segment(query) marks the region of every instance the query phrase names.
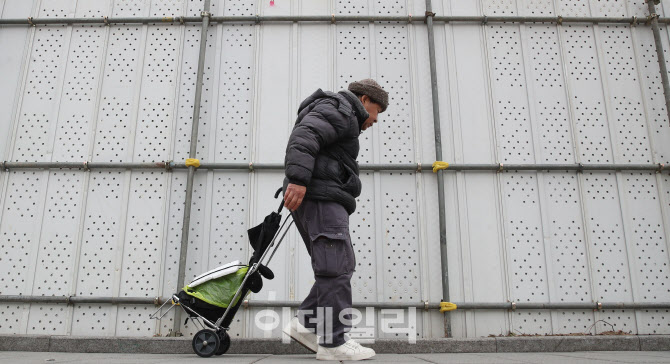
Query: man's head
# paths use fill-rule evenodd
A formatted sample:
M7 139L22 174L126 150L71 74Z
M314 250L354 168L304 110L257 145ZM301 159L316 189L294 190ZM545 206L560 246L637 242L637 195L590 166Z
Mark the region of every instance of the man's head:
M349 84L348 89L358 97L369 114L368 119L361 125L361 130L365 130L377 122L378 114L384 112L388 106L388 93L375 81L371 79L366 79Z

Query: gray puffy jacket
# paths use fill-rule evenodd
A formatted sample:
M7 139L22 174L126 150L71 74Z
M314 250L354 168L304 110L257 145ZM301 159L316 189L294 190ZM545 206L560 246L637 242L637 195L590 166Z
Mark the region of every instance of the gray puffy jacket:
M284 191L289 183L306 186L306 199L333 201L341 203L350 215L356 210L356 199L361 193L358 164L356 160L360 149L358 137L361 131L361 124L369 117L359 100L347 91L336 93L329 92L319 89L301 103L297 119L286 148Z

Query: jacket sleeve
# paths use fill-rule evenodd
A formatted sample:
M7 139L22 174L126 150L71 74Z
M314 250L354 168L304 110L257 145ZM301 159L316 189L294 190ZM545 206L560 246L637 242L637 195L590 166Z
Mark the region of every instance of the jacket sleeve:
M320 150L326 146L333 143L338 140L345 131L347 118L337 110L333 104L329 102L323 102L316 105L294 128L289 138L285 159L285 173L289 183L291 183L303 186L307 186L311 180L316 158Z

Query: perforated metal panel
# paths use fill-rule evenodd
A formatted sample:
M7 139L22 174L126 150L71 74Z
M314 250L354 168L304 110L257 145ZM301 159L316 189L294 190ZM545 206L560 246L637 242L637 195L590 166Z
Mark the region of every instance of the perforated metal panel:
M600 301L631 301L630 278L620 213L616 177L614 173L601 173L589 172L579 176L581 180L586 237L590 256L590 271L593 281L594 299ZM570 99L577 153L575 161L585 163L613 163L612 152L599 63L594 28L590 25L573 25L562 28L561 35L567 69L566 77L572 99ZM623 319L618 320L616 328L628 331L635 329L632 312L611 311L596 314L596 319L607 320L615 315ZM588 5L573 1L564 1L557 5L557 11L572 16L587 16L591 14ZM604 331L613 329L606 325L596 324L595 331Z
M531 120L522 46L522 39L519 24L495 24L486 27L493 107L499 151L500 161L504 163L535 163L537 158L533 149ZM549 300L546 254L543 236L544 228L542 224L538 186L538 176L533 172L508 172L500 178L505 227L511 299L518 302L541 302ZM549 313L528 311L514 314L510 331L517 333L549 333L552 329ZM515 1L486 1L483 9L486 14L497 15L517 15Z
M3 272L6 294L28 294L35 292L36 268L39 254L44 261L46 251L53 249L54 245L67 248L73 238L70 232L63 231L61 237L55 237L55 232L42 224L43 217L52 218L62 213L55 204L64 202L60 196L54 201L54 182L50 182L52 199L46 201L50 172L44 171L15 172L9 175L0 230L6 248L4 259L9 264L3 264ZM8 157L15 160L51 161L57 123L59 119L59 104L67 62L71 30L65 27L35 29L25 88L18 109L17 124L12 151ZM21 327L13 327L7 332L65 333L66 312L63 306L37 305L24 305ZM38 14L64 17L74 15L74 1L59 1L40 7ZM48 294L49 278L40 277L43 281L37 290L38 294ZM45 312L56 309L53 320L45 319ZM46 211L45 204L50 202L52 211ZM35 226L45 228L45 235L40 237L41 230ZM63 258L69 258L66 250ZM16 310L13 315L22 315ZM71 224L70 229L77 227Z
M0 140L0 159L7 160L11 154L12 137L18 114L18 100L23 93L24 84L23 80L26 74L28 61L32 50L30 46L34 31L26 29L6 29L8 32L0 32L0 45L7 50L3 63L5 68L16 70L11 74L6 75L6 80L0 87L0 98L3 110L7 110L0 118L0 127L8 132ZM12 210L19 213L18 200L18 195L5 207L11 193L15 194L24 188L16 189L16 183L25 184L28 180L21 181L19 175L11 178L11 174L3 170L0 174L0 239L0 263L13 266L3 271L5 279L0 280L0 292L18 292L24 288L24 278L17 276L7 276L8 272L25 270L26 251L21 249L28 243L25 227L19 227L19 231L3 227L2 222ZM23 304L8 304L0 306L0 333L17 333L21 331ZM24 17L33 15L36 10L31 2L19 1L5 1L1 14L3 18ZM14 187L9 184L9 179L13 179Z
M668 265L667 244L661 215L656 178L653 173L621 173L619 177L623 216L633 288L633 298L637 301L645 301L656 300L660 297L669 297L670 291L662 284L670 274ZM604 41L600 51L601 57L608 56L609 60L602 69L605 85L616 84L621 87L605 87L607 98L609 100L610 132L613 136L614 161L621 163L651 163L653 159L642 93L631 30L626 27L600 27L600 39ZM658 319L658 313L640 312L637 316L638 333L658 333L660 328L651 318ZM595 14L606 16L627 16L626 6L608 6L598 5L591 10Z
M526 58L533 62L525 62L528 85L528 94L535 153L539 163L575 163L575 148L566 81L561 65L564 61L560 30L557 26L535 24L522 28L522 44ZM575 171L537 174L541 206L547 206L542 210L545 233L545 247L548 275L554 277L548 281L550 302L592 302L589 262L584 231L583 214L581 210L580 177ZM560 311L553 314L553 333L587 332L595 321L592 311ZM521 15L555 15L552 1L536 1L527 8L519 8Z
M668 124L650 27L574 24L435 24L444 161L460 163L668 163ZM445 183L451 301L473 302L669 302L670 176L646 172L510 172L502 173L446 172ZM9 137L0 141L0 160L22 161L181 162L188 158L201 25L130 25L19 26L0 29L0 42L9 50L0 100L8 111L0 120ZM214 24L209 28L196 156L203 162L281 163L299 103L317 88L336 91L361 78L376 78L390 93L390 106L377 125L361 135L360 163L431 163L435 157L426 30L424 23L332 23ZM17 170L0 173L0 294L124 297L170 297L176 287L186 182L185 170ZM358 266L352 283L355 301L436 302L442 298L435 175L409 172L362 172L363 191L350 224ZM250 255L245 231L278 206L272 195L282 182L282 172L200 171L195 176L185 280L214 267ZM152 305L7 304L0 306L0 333L148 336L166 334L173 328L172 313L158 323L148 320ZM670 313L666 310L455 312L451 314L453 335L474 337L492 334L600 332L612 329L644 334L669 333ZM439 15L537 15L643 17L648 13L645 1L512 0L442 1L432 4ZM7 1L0 5L3 17L200 16L204 1L162 0L84 2L71 0L23 2ZM403 15L424 13L425 1L388 0L315 2L233 0L211 2L214 15ZM299 235L293 228L270 265L278 277L249 299L302 300L313 282L310 261ZM419 337L443 337L442 314L417 311L417 322L390 324L393 329L408 328ZM239 311L231 332L233 336L279 336L282 323L268 332L255 324L262 308ZM362 313L359 329L372 324L374 337L406 338L407 332L382 332L382 325L390 316L378 310ZM198 329L190 323L181 328L188 335ZM662 26L663 42L668 48L668 27ZM282 320L287 312L273 308Z

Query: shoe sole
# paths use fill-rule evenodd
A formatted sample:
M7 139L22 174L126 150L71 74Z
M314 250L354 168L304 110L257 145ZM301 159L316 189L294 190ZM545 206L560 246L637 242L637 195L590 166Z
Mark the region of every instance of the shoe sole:
M289 332L282 330L282 332L289 336L292 339L302 346L304 347L313 353L316 353L317 351L306 344L305 344L300 340L292 335L291 332Z
M354 356L341 357L331 356L319 356L317 355L316 359L319 360L344 361L357 361L362 360L369 359L375 356L377 354L375 353L371 354L373 355L367 354L362 353Z

